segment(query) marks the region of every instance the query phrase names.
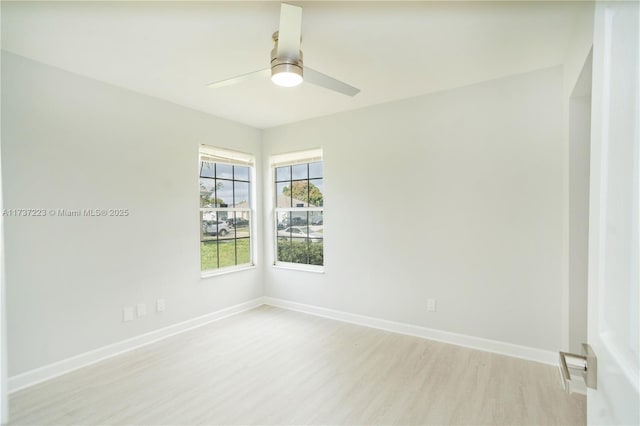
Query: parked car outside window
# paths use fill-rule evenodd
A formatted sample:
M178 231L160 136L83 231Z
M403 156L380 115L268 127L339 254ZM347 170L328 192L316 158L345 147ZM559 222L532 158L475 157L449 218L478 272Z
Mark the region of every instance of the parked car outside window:
M301 227L293 226L277 232L277 236L284 239L289 238L309 238L311 242L318 242L322 241L323 235L319 233L312 232L308 232L308 229L305 227Z
M222 236L227 235L229 231L229 226L226 222L213 220L207 221L206 219L203 223L203 234L208 235L216 235L218 234Z

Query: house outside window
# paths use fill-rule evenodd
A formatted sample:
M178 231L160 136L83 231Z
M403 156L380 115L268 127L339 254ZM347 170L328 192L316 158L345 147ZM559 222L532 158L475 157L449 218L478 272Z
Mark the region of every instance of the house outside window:
M253 265L253 251L254 243L252 235L253 219L253 195L254 158L250 155L201 145L199 159L200 211L200 241L201 273L205 275L245 268Z
M274 156L271 161L274 179L273 183L275 191L275 265L300 269L322 271L324 264L324 178L322 155L321 150L315 150Z

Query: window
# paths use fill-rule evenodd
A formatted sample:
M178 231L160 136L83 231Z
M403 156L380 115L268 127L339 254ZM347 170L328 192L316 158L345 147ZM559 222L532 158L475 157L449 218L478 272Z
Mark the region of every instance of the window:
M205 146L201 146L199 163L200 205L200 225L201 271L205 273L253 265L252 225L253 224L252 177L254 173L254 161L252 156Z
M323 247L324 236L323 231L324 227L323 218L324 205L322 152L317 150L293 154L288 154L272 157L272 163L276 198L275 202L276 252L275 264L313 270L321 270L324 264Z

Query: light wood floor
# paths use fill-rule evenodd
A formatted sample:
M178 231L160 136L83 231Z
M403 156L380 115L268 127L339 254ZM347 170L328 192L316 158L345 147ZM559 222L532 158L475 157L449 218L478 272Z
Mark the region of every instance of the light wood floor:
M585 425L586 402L584 396L564 394L555 367L344 323L299 313L263 306L73 372L10 396L11 425L74 424L78 425L101 424L187 425L204 424L424 424Z

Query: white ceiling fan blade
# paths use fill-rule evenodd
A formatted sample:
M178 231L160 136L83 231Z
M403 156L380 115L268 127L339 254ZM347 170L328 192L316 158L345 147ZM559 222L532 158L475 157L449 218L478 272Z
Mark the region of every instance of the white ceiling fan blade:
M350 96L354 96L360 92L361 90L340 81L305 66L303 71L304 77L304 81Z
M213 88L218 88L227 86L247 81L254 80L260 78L268 78L272 70L268 69L261 70L246 74L215 82L208 84L208 87Z
M297 61L299 57L301 38L301 31L302 9L303 8L283 3L281 5L280 22L278 36L278 43L277 58L282 59L289 59Z

